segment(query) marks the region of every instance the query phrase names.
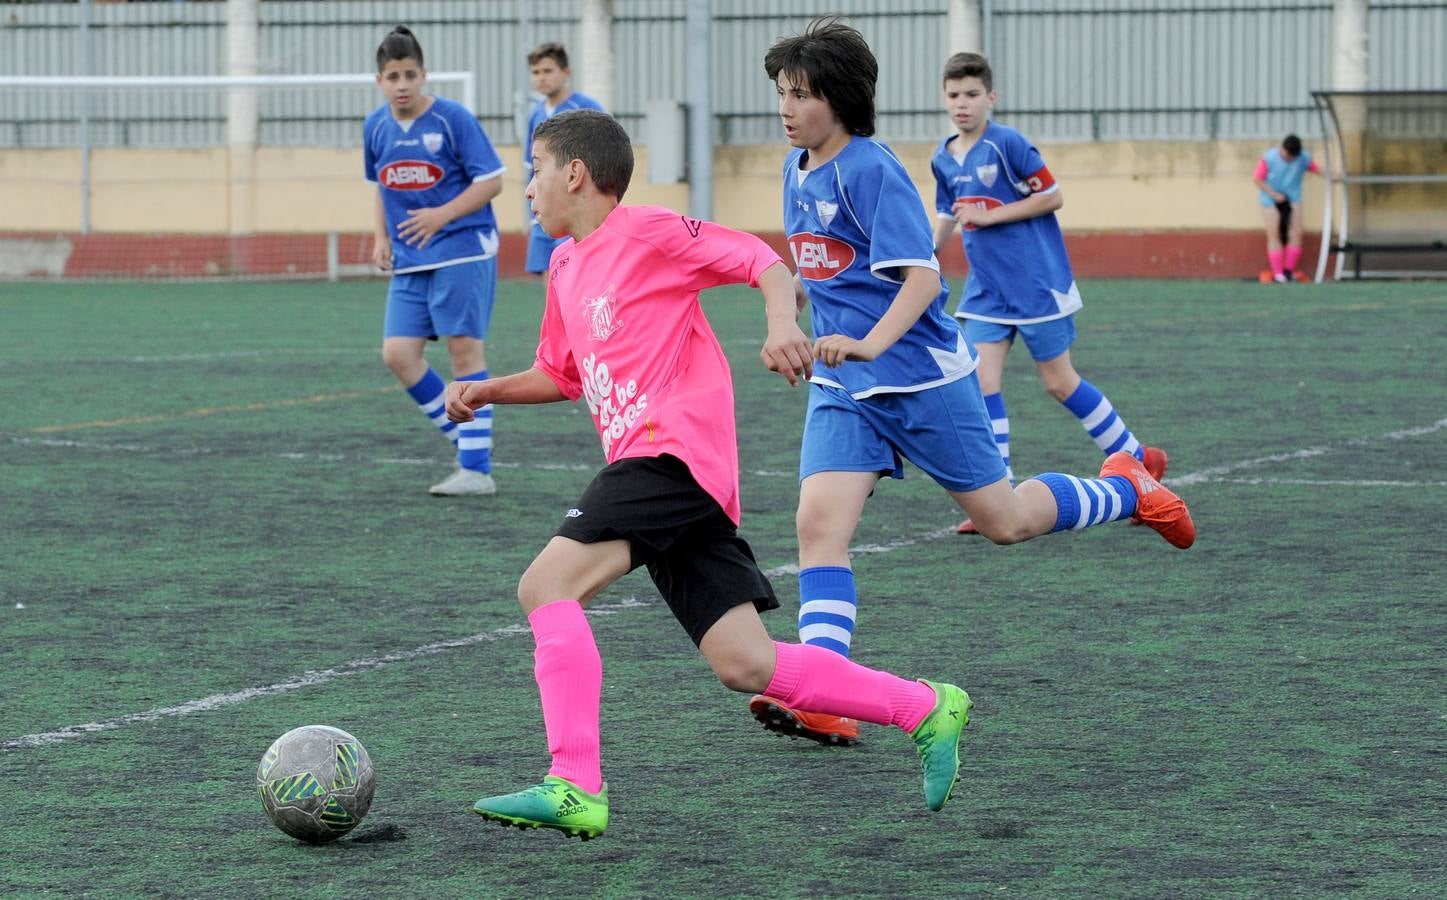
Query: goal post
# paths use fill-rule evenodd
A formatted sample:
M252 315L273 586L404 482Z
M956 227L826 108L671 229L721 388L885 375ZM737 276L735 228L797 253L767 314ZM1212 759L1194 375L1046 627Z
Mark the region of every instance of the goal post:
M370 273L368 240L373 224L373 199L361 177L360 151L363 119L383 101L371 72L305 75L187 76L0 76L0 147L7 160L0 173L0 277L227 278L343 277ZM473 72L428 72L428 91L456 100L477 116L477 82Z
M1321 244L1315 277L1320 283L1331 269L1332 278L1447 278L1447 175L1447 90L1313 91L1325 138L1325 174L1327 181Z

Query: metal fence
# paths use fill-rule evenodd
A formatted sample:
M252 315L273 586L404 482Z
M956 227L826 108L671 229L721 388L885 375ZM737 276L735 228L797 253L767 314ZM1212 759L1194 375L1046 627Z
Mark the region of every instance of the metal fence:
M1330 85L1331 0L1267 3L1250 0L996 0L986 3L986 39L1000 94L996 117L1043 141L1243 138L1318 133L1309 91ZM400 21L416 30L432 68L476 72L479 118L495 143L518 143L516 108L526 93L525 52L539 40L563 40L578 57L577 10L574 0L267 0L261 3L261 71L274 74L368 72L380 37ZM762 72L762 53L778 36L799 31L814 15L841 14L864 32L880 60L879 135L889 141L931 140L949 131L939 107L939 68L950 49L945 2L923 0L714 0L714 135L721 144L778 141L773 92ZM0 75L226 75L225 3L164 2L0 4ZM202 146L225 140L225 97L219 92L8 92L0 93L0 146L74 146L83 104L97 145ZM685 98L685 0L614 0L615 113L636 137L649 101ZM1440 0L1373 0L1369 14L1372 88L1447 89L1447 3ZM360 143L360 120L381 101L374 90L263 92L261 138L266 143L349 146Z

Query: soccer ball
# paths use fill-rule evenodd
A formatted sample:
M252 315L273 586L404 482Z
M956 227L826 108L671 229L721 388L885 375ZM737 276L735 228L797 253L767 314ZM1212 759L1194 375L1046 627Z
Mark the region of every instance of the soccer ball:
M256 783L266 814L277 827L290 836L312 843L329 842L351 831L368 812L374 792L374 770L366 750L356 738L342 730L325 725L308 725L291 730L276 740L262 756L257 770Z

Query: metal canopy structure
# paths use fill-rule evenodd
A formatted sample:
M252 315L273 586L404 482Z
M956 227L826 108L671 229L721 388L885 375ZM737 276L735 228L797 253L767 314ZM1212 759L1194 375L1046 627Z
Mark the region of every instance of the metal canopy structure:
M1385 91L1312 91L1325 137L1325 173L1327 180L1320 251L1314 280L1321 282L1326 276L1331 254L1337 255L1332 278L1402 278L1447 277L1447 90Z

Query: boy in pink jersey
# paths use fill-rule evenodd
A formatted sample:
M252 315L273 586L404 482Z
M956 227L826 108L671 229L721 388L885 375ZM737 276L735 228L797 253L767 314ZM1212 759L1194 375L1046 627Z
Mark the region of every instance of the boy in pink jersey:
M810 343L797 326L792 275L772 250L755 237L654 207L619 206L634 167L631 145L621 126L604 113L580 109L549 118L535 132L529 197L540 223L549 235L573 237L554 251L549 267L546 305L535 363L529 371L484 381L455 382L447 387L446 408L452 421L468 422L476 409L495 403L538 403L586 398L609 462L566 515L562 526L521 577L518 593L536 640L535 667L552 765L542 783L522 791L478 800L474 812L506 825L553 828L586 839L602 834L608 823L607 787L601 776L599 724L602 665L583 607L611 583L642 564L721 682L737 692L765 692L808 708L899 727L911 734L924 767L924 793L930 810L947 802L959 772L958 741L972 703L955 685L913 681L864 667L821 648L772 641L757 612L778 607L771 586L736 530L740 513L733 396L729 366L698 302L700 289L743 282L762 290L770 324L763 362L793 383L812 372Z

